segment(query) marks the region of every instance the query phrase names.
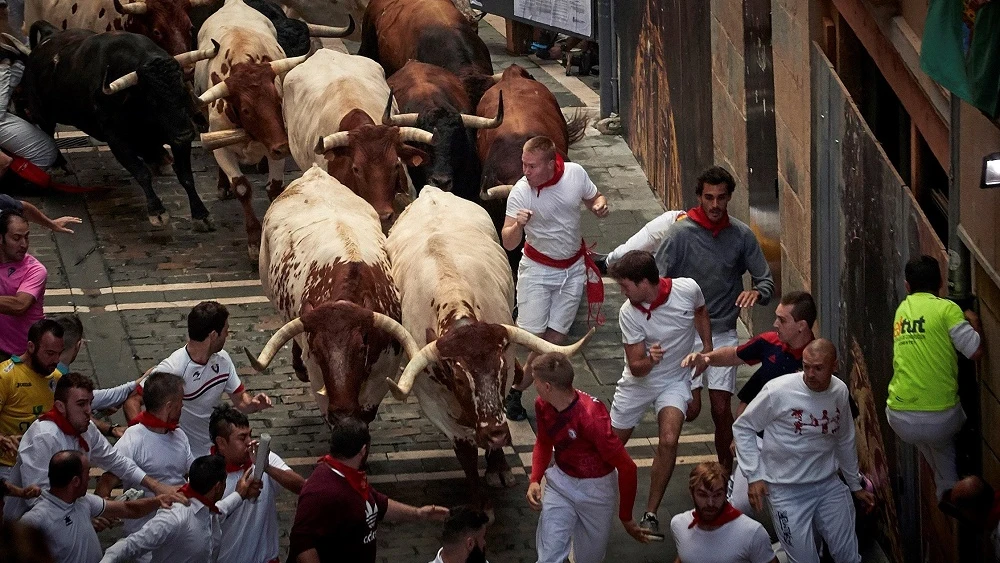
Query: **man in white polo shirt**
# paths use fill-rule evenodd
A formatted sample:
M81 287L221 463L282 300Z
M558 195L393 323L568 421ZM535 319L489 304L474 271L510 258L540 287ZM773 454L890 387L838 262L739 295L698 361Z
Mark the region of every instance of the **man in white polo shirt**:
M183 409L180 420L180 428L187 435L192 452L196 457L208 454L212 444L209 435L208 426L212 410L219 402L223 393L228 394L236 407L245 413L253 413L273 406L270 399L264 392L253 396L245 389L237 374L235 366L229 354L223 350L229 331L228 312L224 305L213 301L207 301L196 305L188 315L188 342L155 367L152 371L169 373L182 377L185 383ZM141 398L137 396L128 400L125 405L125 413L130 420L138 415Z
M241 504L231 511L222 525L222 540L218 563L274 563L278 562L279 532L276 499L279 485L297 496L306 480L293 471L273 450L269 454L268 465L259 482L260 494L254 502ZM210 433L213 443L212 453L223 456L226 463L227 480L224 496L234 492L244 472L255 467L255 443L251 441L250 422L244 414L228 405L223 404L215 408L210 420Z
M172 374L158 372L150 375L145 382L144 399L147 409L130 422L130 426L115 445L117 451L132 461L148 475L169 486L178 487L185 483L185 476L194 459L186 435L177 428L183 402L184 383L182 379ZM112 472L106 472L101 477L94 493L109 499L112 490L120 481ZM153 516L149 515L139 519L130 519L125 522L124 531L126 536L135 532ZM152 491L143 487L144 497L154 496Z
M689 487L695 509L675 515L671 521L671 530L678 551L678 560L684 563L778 563L767 532L760 523L743 514L726 500L728 476L724 467L717 462L701 462L690 472Z
M660 278L654 257L648 251L636 250L627 253L609 269L609 274L620 286L627 300L621 307L619 318L625 354L625 363L622 378L618 381L610 413L613 431L625 445L647 408L654 406L659 428L659 440L651 470L651 482L646 511L639 525L655 535L661 535L656 514L674 468L678 442L688 402L691 398L691 370L681 367L681 361L689 351L696 336L700 338L703 354L712 351L712 336L709 316L701 290L696 282L689 278Z
M159 508L168 508L175 502L187 503L183 495L174 493L127 502L110 501L88 493L90 463L78 450L66 450L55 453L48 465L49 490L43 491L38 503L22 517L21 522L38 528L44 533L55 561L62 563L97 563L102 557L100 542L91 522L91 518L137 518L155 511Z
M565 162L550 138L534 137L525 143L522 155L524 176L514 185L507 199L506 218L501 232L503 245L508 250L516 249L524 237L525 243L517 274L517 326L558 345L564 341L575 317L586 284L590 310L596 305L598 314L603 295L599 271L582 239L580 226L581 202L597 217L604 218L609 214L608 203L579 164ZM513 420L524 420L528 415L520 401L522 391L532 384L531 365L536 354L532 352L527 359L522 382L513 386L506 402L507 416Z

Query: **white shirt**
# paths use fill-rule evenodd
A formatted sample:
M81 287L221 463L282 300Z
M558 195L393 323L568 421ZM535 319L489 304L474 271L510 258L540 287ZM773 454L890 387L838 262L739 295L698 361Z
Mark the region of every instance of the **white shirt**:
M196 499L191 499L188 506L176 503L169 509L159 509L153 518L135 533L118 541L106 551L99 563L113 563L132 560L146 553L152 553L151 563L209 563L217 560L222 534L220 521L243 500L238 494L234 493L216 504L222 514L216 515L211 513L208 507Z
M36 484L43 488L48 488L48 466L53 454L63 450L80 450L89 459L91 467L97 467L116 474L128 487L138 487L147 474L131 460L117 452L91 421L83 437L89 446L89 451L82 451L77 438L66 434L59 429L54 422L37 420L28 429L20 441L17 461L11 475L11 483L22 487L27 485ZM27 500L16 498L7 498L4 510L4 518L12 520L18 518L37 502L37 498Z
M442 554L443 548L440 548L435 559L429 563L444 563L442 558ZM488 561L485 563L489 563Z
M35 506L22 517L21 522L39 529L44 533L54 561L62 563L96 563L101 559L102 553L99 539L91 523L91 518L100 516L105 508L105 500L93 494L87 494L70 504L63 501L46 490L42 494Z
M522 177L514 186L507 199L506 215L514 219L520 209L529 209L533 214L524 227L526 241L537 250L545 255L554 259L568 259L579 251L582 240L580 225L580 204L582 200L595 198L599 192L585 171L579 164L567 162L562 176L556 184L542 189L541 194L529 185L526 178Z
M670 524L671 532L675 540L679 559L683 563L770 563L775 557L768 534L761 524L745 515L741 515L736 519L714 530L708 531L697 526L689 527L693 521L694 509L673 516Z
M627 300L620 309L619 320L623 343L627 345L645 342L647 349L658 343L665 352L660 362L653 366L649 374L639 378L632 376L626 356L621 383L651 385L663 385L691 378L691 368L680 368L681 361L690 352L693 341L697 334L694 323L694 310L705 305L705 300L699 285L691 278L674 278L668 300L652 311L650 318ZM648 309L650 302L641 304Z
M644 250L653 254L667 234L668 230L677 220L679 216L686 214L686 211L672 210L666 212L651 220L635 234L608 254L606 261L609 266L619 260L628 252L634 250Z
M222 525L222 546L219 555L218 563L266 563L277 558L279 554L279 532L276 499L280 485L267 474L261 476L263 485L258 499L244 502L231 511ZM225 495L234 492L243 471L228 472ZM276 453L269 452L269 465L283 471L291 469Z
M820 392L811 391L804 382L802 371L779 377L765 384L762 390L733 425L739 467L751 483L761 479L770 484L808 484L822 481L834 475L840 468L851 491L858 491L861 487L855 443L855 428L849 404L847 384L834 376L827 390ZM758 445L756 433L764 431L762 448Z
M243 387L231 358L225 350L212 355L205 365L195 363L190 357L185 346L177 350L155 367L153 371L169 373L182 377L184 381L184 400L180 426L189 439L190 447L195 457L208 455L212 444L209 432L209 421L213 408L218 405L223 393L231 395L242 391Z
M122 437L115 445L115 450L131 460L149 476L166 485L178 486L185 484L185 477L194 459L185 434L179 430L171 431L164 434L160 434L152 431L142 424L136 424L126 429ZM150 514L140 519L125 519L124 531L126 535L133 533L154 516ZM148 498L156 495L145 487L140 487Z

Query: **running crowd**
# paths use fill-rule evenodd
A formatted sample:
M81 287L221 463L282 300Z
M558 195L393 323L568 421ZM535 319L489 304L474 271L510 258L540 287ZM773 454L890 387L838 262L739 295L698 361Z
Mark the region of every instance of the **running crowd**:
M857 510L871 512L876 503L871 484L859 472L855 440L856 407L839 372L836 345L813 334L817 306L809 293L795 290L780 297L773 328L739 345L735 326L741 310L771 301L775 287L763 251L750 228L726 212L736 184L724 168L711 167L697 180L697 207L664 213L607 256L593 255L581 241L581 203L599 218L609 215L609 205L580 165L564 161L548 138L531 138L522 154L524 176L511 191L500 239L508 250L525 243L517 274L517 325L554 343L564 342L586 288L589 303L601 300L601 273L618 283L626 299L618 313L625 363L610 406L575 388L572 363L562 354L528 355L524 376L505 398L508 418L527 419L520 393L532 384L537 393L534 409L537 433L526 503L540 512L535 539L539 563L590 563L604 560L616 508L625 530L640 543L664 539L659 507L674 471L682 426L700 415L702 388L707 385L718 461L695 465L688 482L694 509L674 515L668 525L681 562L819 562L824 555L838 563L861 562L855 524ZM432 519L444 522L437 562L485 562L488 515L476 507L410 506L390 499L369 484L364 472L371 440L366 424L352 419L331 421L330 448L307 479L294 472L255 432L246 415L271 407L271 398L245 390L225 346L229 325L225 306L205 301L190 310L187 343L132 383L104 390L70 367L84 343L82 325L75 316L43 318L45 267L27 252L29 221L63 232L79 218L49 219L27 204L0 195L0 423L0 492L4 498L0 548L19 560L97 563L118 561L270 563L279 560L279 532L276 499L279 486L299 497L289 537L288 563L375 562L379 523ZM950 514L993 532L1000 518L992 489L979 477L958 478L954 438L966 419L957 394L958 354L974 360L984 353L978 317L941 297L941 266L931 257L917 256L905 268L907 295L894 316L894 373L888 389L887 420L900 439L915 446L933 471L941 508ZM636 521L637 470L625 447L639 421L652 406L659 429L645 509ZM124 520L123 537L103 553L97 532ZM97 421L92 414L122 408L128 428ZM736 367L745 364L760 367L737 393ZM775 550L761 520L770 517L779 545ZM93 493L89 492L92 465L103 470ZM733 393L740 399L734 418Z

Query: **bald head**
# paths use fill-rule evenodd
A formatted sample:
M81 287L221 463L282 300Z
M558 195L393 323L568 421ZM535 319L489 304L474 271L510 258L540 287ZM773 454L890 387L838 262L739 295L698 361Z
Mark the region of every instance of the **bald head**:
M803 370L805 383L810 390L818 392L826 391L837 368L837 350L833 343L827 339L819 338L807 345L803 352Z
M968 476L956 482L950 493L950 501L954 506L957 513L953 515L966 522L980 527L985 525L994 503L995 493L991 486L978 476Z

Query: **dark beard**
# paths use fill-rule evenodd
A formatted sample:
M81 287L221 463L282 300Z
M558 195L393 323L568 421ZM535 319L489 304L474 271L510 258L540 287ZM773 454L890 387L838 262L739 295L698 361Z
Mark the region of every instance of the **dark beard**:
M473 550L468 556L465 563L485 563L487 562L485 550L484 548L480 548L478 545L473 548Z
M52 373L52 370L45 371L45 367L40 365L35 357L32 355L29 360L29 365L33 371L41 375L46 376Z

